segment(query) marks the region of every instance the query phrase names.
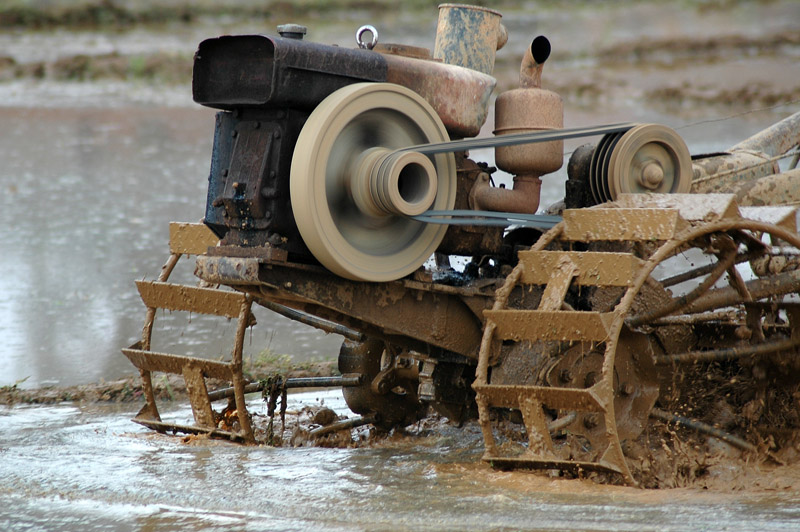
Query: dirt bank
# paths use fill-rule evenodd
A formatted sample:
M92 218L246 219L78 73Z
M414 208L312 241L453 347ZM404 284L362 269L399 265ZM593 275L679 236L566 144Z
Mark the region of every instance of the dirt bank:
M95 402L143 402L141 380L138 375L112 381L64 387L48 387L33 389L24 389L18 384L0 387L0 405L31 404L52 404L64 402L90 403ZM278 373L288 377L301 377L330 376L338 374L335 361L306 363L298 367L289 367L280 361L275 364L254 364L246 369L246 376L251 380L256 381ZM186 400L187 394L183 376L168 374L158 374L153 383L156 396L158 400ZM212 390L218 387L227 387L229 383L208 379L208 387Z

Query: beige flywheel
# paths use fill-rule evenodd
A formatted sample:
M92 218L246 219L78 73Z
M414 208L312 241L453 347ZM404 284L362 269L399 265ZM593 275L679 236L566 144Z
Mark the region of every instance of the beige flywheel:
M447 226L421 223L410 217L430 209L441 210L453 209L456 191L456 173L454 157L451 153L426 156L416 152L396 150L420 144L448 141L449 137L436 112L417 94L403 87L391 84L361 83L342 88L327 97L312 113L301 131L293 154L290 179L291 202L297 226L308 248L322 264L337 275L356 280L383 282L400 278L416 270L432 255L444 236Z

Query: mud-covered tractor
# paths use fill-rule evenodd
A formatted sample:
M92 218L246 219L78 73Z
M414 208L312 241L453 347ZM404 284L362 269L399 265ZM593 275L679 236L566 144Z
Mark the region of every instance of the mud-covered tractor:
M371 423L382 429L411 424L433 409L455 422L478 416L485 441L485 459L496 466L614 472L635 483L625 452L655 418L688 426L743 449L754 449L769 437L775 446L800 426L797 414L800 277L795 209L798 170L781 171L778 161L800 143L800 113L722 153L692 157L678 133L663 125L630 123L564 129L562 98L541 87L542 68L551 51L547 38L535 37L522 57L519 88L493 96L495 53L508 39L499 14L483 7L441 5L434 50L380 42L375 27L359 28L354 49L308 42L302 25L279 26L280 36L250 35L214 37L201 43L194 58L193 95L197 103L217 109L204 224L172 224L171 255L157 282L137 282L148 311L142 341L123 351L142 373L146 404L135 420L154 429L213 434L247 442L256 440L244 395L264 387L264 382L248 382L242 371L242 346L253 303L345 337L339 356L340 377L283 380L281 387L341 385L349 408L362 416L347 424ZM153 323L157 308L212 314L239 319L232 360L224 362L151 351ZM152 387L152 371L184 375L196 424L178 425L161 421ZM564 202L538 215L542 177L562 168L564 139L593 139L570 154ZM170 273L181 255L195 255L200 287L168 283ZM494 162L473 161L470 150L494 149ZM497 168L513 176L513 187L496 186ZM233 387L208 392L208 378L228 380ZM721 426L713 412L732 411L733 421ZM494 136L477 136L493 113ZM519 439L509 436L508 422L519 428ZM222 415L212 408L214 400L228 406ZM778 415L770 407L795 402Z

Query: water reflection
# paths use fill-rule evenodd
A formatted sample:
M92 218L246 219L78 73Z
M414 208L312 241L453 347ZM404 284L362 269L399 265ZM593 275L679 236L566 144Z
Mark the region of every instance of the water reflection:
M144 312L132 281L156 276L167 254L169 220L198 221L203 214L214 112L198 108L145 108L113 109L56 109L46 110L0 108L0 123L7 125L0 144L0 225L6 229L0 263L4 275L0 279L0 386L27 378L25 386L84 383L132 373L132 368L118 350L138 339ZM310 359L336 353L339 339L296 326L265 311L257 316L262 324L249 336L248 357L268 347L279 353L297 353ZM216 320L165 314L155 340L171 345L192 337L186 352L217 357L231 351L233 332ZM192 283L192 265L187 261L182 279Z

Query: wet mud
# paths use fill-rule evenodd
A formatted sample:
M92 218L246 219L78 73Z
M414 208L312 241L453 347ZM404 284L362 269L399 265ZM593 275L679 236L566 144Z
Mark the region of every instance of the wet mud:
M367 426L313 438L310 431L352 417L338 393L321 391L289 396L285 422L268 417L263 399L251 395L250 408L262 445L244 446L204 437L152 433L128 421L142 405L140 381L118 350L140 337L144 312L131 281L156 274L166 255L166 223L175 218L194 222L202 216L213 116L191 106L191 56L200 39L224 33L267 32L290 18L309 24L312 40L352 46L352 31L362 23L376 23L387 41L432 47L435 18L426 4L424 15L349 4L355 11L321 20L317 12L293 9L291 3L273 3L240 16L175 8L143 15L124 3L105 2L76 8L69 16L0 12L0 92L3 122L15 124L0 147L6 170L0 174L9 252L1 263L14 282L3 284L1 332L7 344L0 358L5 377L0 383L1 529L65 529L79 523L86 528L212 530L489 530L680 530L695 529L788 530L800 527L800 445L792 431L764 430L764 425L796 425L799 397L752 390L752 395L718 401L732 375L715 374L713 385L698 382L693 395L675 397L668 408L743 432L758 431L756 451L743 451L687 429L652 419L647 431L624 448L640 485L651 490L629 488L594 473L501 472L480 461L484 445L476 422L457 427L435 414L405 429L381 432ZM544 85L565 97L567 126L627 120L662 122L680 127L693 153L723 149L797 109L800 87L796 69L800 54L799 3L777 2L689 2L680 9L649 3L608 2L603 8L580 3L509 4L503 20L517 37L498 55L499 89L515 87L519 56L529 34L546 33L555 49L544 71ZM274 328L248 338L249 358L286 353L334 357L339 338L312 334L268 315L258 320ZM208 347L193 337L195 328L223 340L212 356L223 355L231 337L196 317L187 323L166 314L158 317L171 342L188 344L189 355ZM182 422L191 422L182 378L163 377L154 383L165 413ZM563 176L546 177L543 205L563 197ZM332 375L331 362L300 369L291 376ZM269 367L252 378L288 372L298 358L281 367ZM43 214L37 194L60 198ZM501 427L512 445L520 428L510 423Z

